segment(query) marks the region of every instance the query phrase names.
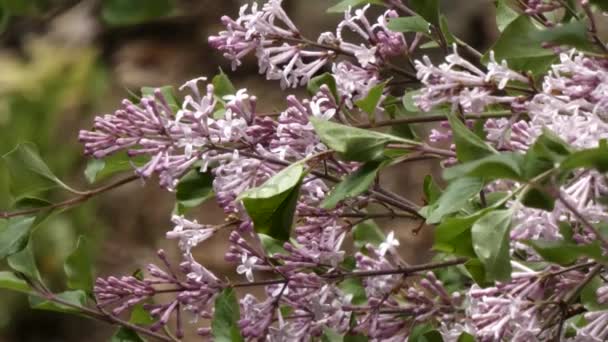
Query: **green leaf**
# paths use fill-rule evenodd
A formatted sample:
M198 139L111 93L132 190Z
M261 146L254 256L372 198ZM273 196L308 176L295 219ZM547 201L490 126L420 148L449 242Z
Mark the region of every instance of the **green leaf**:
M608 2L607 2L604 0L590 0L591 3L596 6L600 9L605 12L608 11Z
M490 155L483 158L454 166L444 170L443 174L443 178L448 181L462 177L477 177L483 179L485 182L497 179L503 179L522 180L522 175L521 167L523 160L523 155L512 152L503 153Z
M554 208L555 201L555 197L543 189L535 185L531 185L526 191L521 199L521 203L527 207L539 209L551 212Z
M485 269L488 281L504 281L510 279L511 273L511 269L509 249L509 238L511 221L513 214L511 210L495 210L486 214L474 223L471 229L474 250Z
M382 4L382 0L343 0L328 9L327 10L328 13L341 13L346 11L350 8L352 7L353 8L368 4Z
M175 4L173 0L104 0L102 4L102 18L107 24L114 25L131 25L140 23L169 15L174 9Z
M543 43L548 43L573 46L582 49L590 49L589 44L586 37L587 31L585 24L581 22L573 22L560 25L550 29L544 30L538 29L527 15L522 15L510 22L494 45L490 50L494 52L497 61L507 60L511 69L523 71L531 71L536 74L545 71L556 58L552 49L546 49L542 48ZM488 54L483 58L484 62L488 60Z
M459 337L457 341L458 342L475 342L475 338L470 334L465 332L463 332Z
M29 296L30 303L30 307L34 309L52 311L66 313L79 314L81 310L72 306L70 306L75 305L81 307L86 306L87 299L85 291L80 290L73 291L67 291L53 295L57 298L63 301L72 304L67 305L54 302L35 296Z
M414 89L416 90L406 91L404 94L402 98L402 103L406 111L411 112L417 112L420 110L416 105L414 99L414 97L419 95L421 91L419 90L421 89Z
M21 217L16 217L5 220L0 220L0 259L3 259L24 249L27 244L32 226L36 218L32 217L23 216Z
M219 342L234 342L243 341L238 325L238 320L240 319L239 306L235 292L232 288L225 288L215 300L214 312L212 322L212 332L214 341Z
M144 340L133 330L125 327L121 327L119 328L118 328L114 335L111 337L110 342L144 342Z
M212 83L214 87L214 93L217 97L221 98L227 95L231 95L236 94L237 90L236 89L227 75L220 69L220 73L215 76L212 80Z
M439 0L410 0L409 3L413 10L427 21L435 26L439 26Z
M131 311L129 322L134 324L143 325L148 325L152 324L157 321L155 318L150 315L150 313L143 308L143 304L136 304Z
M130 158L128 157L127 153L123 152L111 155L103 159L91 159L87 164L85 171L85 177L89 183L94 183L108 178L118 173L126 171L132 171L134 166L141 166L145 164L147 159L145 156L138 156Z
M590 311L599 311L608 309L608 304L601 304L598 302L597 293L598 288L605 284L599 276L595 276L588 284L583 287L580 294L581 302L585 308Z
M469 275L475 282L477 284L481 287L485 287L492 286L493 282L488 281L486 271L483 265L480 260L476 258L472 258L467 261L464 266Z
M341 201L345 199L355 197L368 190L374 181L383 163L374 161L372 162L368 162L362 165L353 173L346 176L344 180L337 184L328 196L324 200L321 204L321 208L329 209L333 208Z
M443 340L442 335L431 325L426 323L424 324L420 324L415 326L412 330L408 338L407 342L442 342Z
M263 247L268 256L272 257L276 254L280 254L287 255L287 251L283 247L284 242L273 238L265 234L257 234L260 238Z
M10 267L15 271L21 273L30 279L34 280L41 281L41 277L37 267L35 257L33 251L32 242L30 239L26 246L22 250L17 253L11 255L7 258L7 262Z
M348 126L317 118L311 116L310 120L314 127L322 142L342 156L345 160L360 161L376 161L384 158L384 148L386 144L392 141L410 144L418 144L417 142L373 131Z
M414 16L394 18L389 20L388 24L388 28L393 31L398 32L418 32L428 34L430 31L430 24L425 19L418 15L414 15Z
M423 182L423 190L425 197L426 203L430 204L434 204L440 197L442 193L441 189L436 183L433 179L432 175L426 175Z
M260 186L242 193L238 198L242 200L247 212L253 221L256 232L266 234L273 238L286 242L289 238L291 227L293 223L294 212L299 194L299 190L304 173L304 169L301 163L295 163L284 169L275 175Z
M213 179L213 175L209 172L201 172L198 168L190 171L181 178L176 188L176 198L178 207L180 207L180 213L184 212L186 208L191 208L196 207L214 196L213 185L212 187Z
M585 257L591 258L597 261L605 262L608 258L603 256L599 242L595 241L589 244L582 245L561 240L550 241L536 240L529 240L524 242L530 246L546 261L563 265L570 265L580 258Z
M64 270L66 274L68 288L75 290L83 290L87 292L92 291L94 278L93 271L92 272L93 259L91 255L91 245L84 236L80 236L77 241L76 247L67 258L64 264Z
M453 133L454 138L453 139L456 146L456 152L458 160L462 162L466 162L482 158L497 153L495 150L478 136L473 133L467 126L452 113L447 116Z
M483 181L478 178L465 177L457 179L449 184L439 198L427 211L428 215L425 221L429 224L434 224L440 222L444 216L455 213L461 210L469 200L472 197L478 195L483 187Z
M381 83L371 88L365 98L355 101L355 104L362 110L370 116L370 121L374 121L375 117L373 116L375 113L383 94L385 83Z
M340 99L338 92L335 79L331 73L326 72L322 74L315 77L311 78L307 85L307 90L312 97L318 92L322 85L327 85L335 99Z
M596 148L588 149L575 152L563 160L563 162L559 165L562 170L568 171L580 168L594 168L603 173L608 171L608 146L604 143L600 143L600 146Z
M519 14L508 5L506 0L498 0L495 2L496 8L496 21L498 29L501 32L512 22L518 18Z
M323 333L321 337L321 341L324 342L343 342L343 336L332 329L328 328L324 328Z
M158 88L166 101L168 105L175 113L180 110L181 106L175 94L173 86L163 86L161 87L142 87L141 90L142 97L151 97L155 98L155 93Z
M571 147L561 139L549 130L544 130L542 135L538 137L534 144L529 148L525 155L523 165L523 171L525 179L531 179L542 173L555 167L560 163L568 156L572 153Z
M369 243L375 246L377 246L385 240L385 235L378 226L373 220L367 220L356 225L353 229L353 237L355 248L359 250L365 247L365 245Z
M352 295L351 303L354 305L363 305L367 304L367 298L364 286L360 278L348 278L339 283L339 287L344 293L348 295Z
M471 229L473 224L490 209L485 209L483 210L471 215L463 217L453 217L444 219L440 225L435 228L434 235L434 244L433 249L435 250L462 256L475 257L476 255L472 244Z
M65 184L55 176L45 163L40 157L34 145L30 143L24 143L19 145L14 149L6 154L2 157L10 173L10 184L11 192L17 199L34 195L58 186L62 187L69 191L74 192L74 190Z
M0 271L0 289L5 289L18 292L29 294L31 290L30 286L22 279L18 277L14 272L8 271Z

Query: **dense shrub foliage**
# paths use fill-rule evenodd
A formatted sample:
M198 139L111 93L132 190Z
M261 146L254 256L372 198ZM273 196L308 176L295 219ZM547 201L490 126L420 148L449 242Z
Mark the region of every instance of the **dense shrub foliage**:
M437 0L343 1L328 10L345 14L334 32L322 32L316 39L305 37L276 0L263 3L243 6L238 14L220 18L225 29L207 40L237 71L244 58L257 58L260 73L284 89L306 87L310 97L287 96L285 106L279 113L259 113L254 91L235 89L225 73L193 79L178 89L180 96L170 87L143 90L140 99L125 100L116 112L96 117L92 129L79 132L85 154L92 158L85 173L91 183L133 168L136 174L85 192L71 188L52 174L31 145L20 145L3 157L11 172L16 210L0 213L0 253L12 270L0 272L0 287L28 293L33 308L85 315L120 326L115 340L140 341L142 337L181 341L187 326L194 326L199 335L218 341L405 341L602 341L608 339L608 284L605 279L608 245L608 182L608 48L598 35L596 17L608 9L603 0L496 1L496 19L500 36L488 52L479 52L450 32ZM55 210L65 209L140 178L175 193L176 203L166 238L177 241L182 257L177 261L158 250L159 262L131 275L94 278L86 239L82 238L65 262L68 291L53 294L45 285L37 269L28 243L31 230ZM416 229L434 229L434 259L424 264L410 265L399 256L394 230L385 235L373 219L408 219ZM424 177L424 202L402 197L379 183L379 174L389 166L409 167L414 163L431 160L442 164L443 188L429 175L411 175ZM220 230L230 230L225 259L241 277L232 280L214 274L192 254ZM188 211L206 201L216 201L227 215L224 224L212 225L189 218ZM36 197L41 191L58 185L75 196L65 202L49 203ZM371 5L386 8L378 17L369 14ZM437 62L426 56L431 51L444 54ZM428 135L422 124L437 123ZM263 288L264 296L253 296L253 288Z

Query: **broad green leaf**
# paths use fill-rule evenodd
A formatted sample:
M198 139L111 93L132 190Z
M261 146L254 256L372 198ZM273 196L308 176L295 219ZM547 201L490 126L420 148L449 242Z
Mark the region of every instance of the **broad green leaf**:
M232 288L225 288L215 300L214 312L211 325L214 342L234 342L243 341L238 324L238 320L240 319L239 306L235 292Z
M418 15L414 15L414 16L394 18L389 20L388 24L388 28L393 31L398 32L418 32L428 34L430 29L430 25L425 19Z
M409 3L413 10L427 21L435 26L439 26L439 0L410 0Z
M463 256L475 257L476 255L472 245L471 229L473 224L490 209L485 209L483 210L471 215L463 217L449 217L444 219L441 224L436 227L434 231L434 244L433 249L456 255Z
M581 22L573 22L560 25L550 29L542 30L538 29L527 15L522 15L512 21L506 27L497 41L490 50L494 51L496 60L499 61L505 60L509 63L509 67L515 70L526 71L531 71L536 74L545 71L556 58L552 49L545 49L542 47L543 43L549 43L567 45L584 49L589 49L588 42L586 37L587 31L585 24ZM483 60L487 61L488 55L486 55Z
M478 178L465 177L457 179L449 184L445 190L434 204L427 209L428 216L426 218L426 222L429 224L434 224L440 222L444 216L455 213L461 210L469 200L472 197L478 195L483 187L483 181Z
M117 330L112 337L111 336L110 342L143 342L146 340L144 340L133 330L125 327L121 327L117 329Z
M442 336L432 325L424 323L426 324L420 324L415 326L412 330L408 338L407 342L443 342Z
M367 304L367 298L364 286L360 278L348 278L339 283L339 288L347 295L352 295L351 304L356 305L363 305Z
M341 13L346 11L350 8L353 8L365 5L369 3L370 4L382 4L382 0L343 0L328 9L327 10L328 13Z
M605 284L599 276L595 276L587 285L583 287L580 294L581 302L587 310L592 311L599 311L608 309L608 304L600 304L598 301L597 292L598 288Z
M324 328L323 333L321 337L321 342L343 342L344 338L343 336L332 329L326 328Z
M321 205L322 208L329 209L333 208L342 200L355 197L368 190L376 178L378 172L383 164L382 162L367 162L358 168L355 172L348 175L345 178L342 182L338 183L328 196L324 200Z
M603 11L606 12L608 11L608 2L607 2L604 0L590 0L591 3L596 6Z
M527 151L524 158L523 169L524 177L527 179L531 179L540 174L557 166L568 156L572 153L571 147L561 139L549 130L544 130L543 134L539 136L533 145Z
M464 266L469 275L473 281L481 287L485 287L492 286L493 282L487 280L486 270L480 260L476 258L472 258L467 261Z
M335 151L342 155L343 159L363 162L368 161L380 160L384 158L384 146L390 142L399 142L409 144L418 144L417 142L369 130L352 127L313 117L310 120L314 127L322 142Z
M114 154L102 159L92 159L88 162L84 173L86 178L89 183L94 183L108 178L119 173L127 171L132 171L134 167L145 165L147 157L139 156L129 158L126 152Z
M22 279L17 276L14 272L8 271L0 271L0 289L5 289L18 292L30 294L31 290L30 286Z
M22 250L17 253L11 255L7 258L7 262L10 267L15 271L20 273L33 280L41 281L41 277L37 267L35 257L33 251L32 241L30 239L26 246Z
M511 221L513 214L511 210L495 210L486 214L474 223L471 229L474 250L485 269L488 281L505 281L511 278L511 269L509 249L509 239Z
M406 110L410 112L417 112L420 110L416 105L414 99L414 97L419 95L420 93L420 89L416 89L414 90L406 91L404 94L402 99L402 103L405 109Z
M332 74L326 72L320 75L311 78L307 85L307 90L311 96L316 95L322 85L327 85L334 97L334 99L339 99L339 95L337 89L336 82Z
M34 195L58 186L62 187L69 191L74 192L74 190L65 184L55 176L45 163L40 157L34 145L30 143L24 143L19 145L14 149L6 154L2 157L10 173L10 184L11 192L17 199Z
M497 153L495 150L478 136L473 133L469 128L452 113L447 116L453 133L454 138L453 139L456 146L456 152L458 160L462 162L466 162L482 158Z
M355 101L355 104L369 116L372 123L375 119L374 115L382 97L383 92L385 83L381 83L371 88L365 98Z
M136 24L151 20L168 15L173 11L175 5L173 0L104 0L102 3L102 18L107 24L114 25L129 25Z
M92 272L93 259L91 255L91 245L84 236L80 236L77 241L76 247L67 258L64 264L64 270L66 274L68 288L75 290L83 290L87 292L92 291L93 285L93 270Z
M608 171L608 146L604 143L600 143L600 146L596 148L588 149L575 152L563 160L563 162L559 165L562 170L568 171L580 168L594 168L603 173Z
M367 220L356 225L353 229L353 237L355 248L360 250L360 249L364 248L367 243L377 246L385 240L385 236L376 223L372 220Z
M53 295L59 299L70 304L71 305L67 305L51 301L35 296L29 296L30 307L34 309L51 311L75 314L81 313L81 310L72 306L73 305L80 307L86 306L87 300L86 293L81 290L77 290L73 291L67 291Z
M242 193L238 198L242 200L247 212L253 221L256 232L266 234L273 238L283 241L287 241L289 237L300 187L301 181L304 175L304 169L301 163L295 163L284 169L275 175L260 186Z
M555 202L555 197L543 189L535 185L531 185L526 191L521 199L521 203L527 207L539 209L547 211L553 211Z
M482 179L486 182L497 179L501 179L522 180L522 173L521 169L523 157L521 154L512 152L503 153L490 155L483 158L454 166L444 170L443 174L443 178L448 181L462 177L477 177Z
M268 256L272 257L276 254L280 254L287 255L287 251L283 247L284 242L273 238L265 234L258 234L263 247Z
M221 69L219 73L212 79L212 83L214 87L214 94L220 98L224 97L223 96L236 94L237 91L231 81L225 73Z
M184 212L186 208L191 208L196 207L214 196L212 182L213 184L213 175L209 172L200 172L198 168L190 171L180 179L178 184L176 187L176 198L178 207L180 207L180 213Z
M158 320L156 319L150 315L150 313L143 308L143 304L136 304L131 311L129 322L134 324L143 325L148 325L152 324Z
M457 341L458 342L475 342L475 338L470 334L465 332L462 332Z
M608 258L603 256L601 248L598 241L583 245L561 240L550 241L538 240L529 240L524 243L529 245L546 261L559 264L564 266L573 264L577 260L583 257L591 258L605 263Z
M508 5L506 0L498 0L495 2L496 8L496 21L498 29L501 32L513 21L519 17L519 14Z
M21 216L4 220L0 220L0 259L3 259L24 249L27 244L29 238L32 225L35 221L34 217Z
M158 88L166 101L168 105L175 113L180 110L181 106L175 94L173 86L164 86L160 87L142 87L141 92L142 96L148 96L155 97L155 92Z
M427 204L433 204L441 197L442 191L440 187L436 183L433 179L432 175L426 175L423 182L423 190Z

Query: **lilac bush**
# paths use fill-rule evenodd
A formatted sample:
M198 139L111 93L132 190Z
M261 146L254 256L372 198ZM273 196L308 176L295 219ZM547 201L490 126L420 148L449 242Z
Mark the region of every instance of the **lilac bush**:
M374 18L366 1L345 1L329 9L345 13L334 32L320 33L317 39L304 37L277 0L243 6L237 16L220 18L225 29L208 39L211 46L229 60L236 72L245 59L256 58L260 74L286 88L306 87L310 97L288 96L280 113L259 113L255 94L246 89L235 89L226 74L196 78L181 86L179 98L167 87L144 92L138 101L125 100L116 112L96 117L92 128L78 134L85 153L93 158L89 174L112 168L110 156L128 156L136 175L84 192L71 189L54 177L28 146L13 150L5 159L18 160L44 178L58 183L78 196L70 200L36 208L3 213L7 232L42 210L74 206L95 195L138 179L156 183L177 196L166 238L177 242L182 258L172 261L163 250L158 252L159 263L133 275L100 277L92 284L90 271L74 264L83 252L79 245L66 263L69 291L57 294L49 291L31 265L31 252L24 243L2 246L13 270L4 272L5 285L48 301L48 307L87 315L121 326L117 337L137 341L138 334L167 341L184 339L184 331L195 330L201 337L221 341L429 341L602 341L608 338L608 283L605 279L608 247L607 203L608 187L608 47L597 34L596 17L608 10L604 1L519 1L516 6L497 0L497 22L501 35L488 52L479 52L450 32L436 0L372 1L386 10ZM431 160L443 166L441 187L428 174L424 179L424 202L405 198L384 187L377 178L386 167ZM434 260L413 266L400 257L395 230L385 235L373 219L408 219L414 228L434 230ZM220 230L230 230L225 261L233 266L238 278L216 275L197 260L195 251ZM227 214L225 222L217 226L194 220L187 210L213 199ZM427 135L421 124L439 122ZM438 59L427 56L432 49L444 55Z

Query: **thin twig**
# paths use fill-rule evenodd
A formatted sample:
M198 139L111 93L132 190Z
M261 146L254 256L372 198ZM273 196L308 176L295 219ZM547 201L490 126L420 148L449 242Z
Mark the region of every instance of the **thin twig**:
M60 208L68 208L85 202L95 196L109 191L140 178L138 175L133 175L102 187L84 192L80 195L61 202L56 203L46 206L10 212L8 211L0 212L0 218L5 219L15 217L28 215L37 213L41 211L50 210Z

